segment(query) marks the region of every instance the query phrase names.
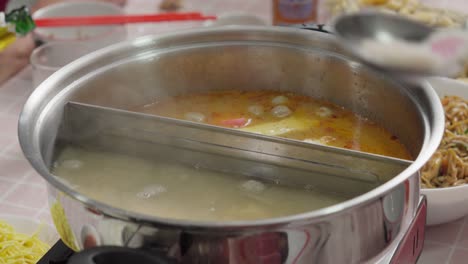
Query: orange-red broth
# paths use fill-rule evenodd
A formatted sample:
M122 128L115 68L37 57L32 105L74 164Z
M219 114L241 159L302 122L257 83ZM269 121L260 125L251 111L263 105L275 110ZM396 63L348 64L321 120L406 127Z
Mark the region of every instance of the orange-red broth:
M187 120L243 130L267 135L314 142L326 145L357 150L405 159L411 159L410 155L398 138L379 125L359 116L352 112L329 102L315 99L307 96L288 92L272 91L251 91L225 90L202 93L193 93L162 99L152 103L132 110L168 117Z

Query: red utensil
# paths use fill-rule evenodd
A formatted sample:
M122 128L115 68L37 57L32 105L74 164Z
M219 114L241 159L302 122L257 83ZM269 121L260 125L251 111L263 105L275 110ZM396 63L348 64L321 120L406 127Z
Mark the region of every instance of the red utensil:
M167 13L161 14L139 15L117 15L95 16L66 17L41 18L33 20L37 27L57 27L80 26L89 26L110 25L117 24L140 23L162 22L181 21L196 21L213 20L217 18L214 16L206 16L196 12L191 13Z

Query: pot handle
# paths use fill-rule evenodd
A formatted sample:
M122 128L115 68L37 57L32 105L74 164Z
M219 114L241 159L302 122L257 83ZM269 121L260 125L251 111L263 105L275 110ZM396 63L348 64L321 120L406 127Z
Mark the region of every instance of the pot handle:
M68 260L67 264L131 264L135 263L142 264L169 264L173 262L163 256L147 251L140 249L135 249L122 247L112 246L105 246L103 247L96 247L85 250L75 254Z
M315 31L329 34L333 34L333 32L332 28L324 24L321 24L309 23L307 24L302 24L301 27L302 29Z

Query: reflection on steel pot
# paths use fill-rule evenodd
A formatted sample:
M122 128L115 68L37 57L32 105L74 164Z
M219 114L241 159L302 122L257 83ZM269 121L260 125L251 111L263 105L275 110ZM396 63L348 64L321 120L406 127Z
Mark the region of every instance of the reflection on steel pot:
M59 231L66 242L82 250L86 247L111 245L135 248L150 248L177 262L236 263L360 263L376 256L397 242L393 239L407 227L414 216L419 197L418 171L436 149L443 132L443 112L438 97L428 84L409 87L360 65L353 57L339 48L334 37L320 33L287 28L247 27L206 29L155 37L147 37L107 48L80 59L60 70L40 85L26 103L19 121L19 136L23 152L33 166L48 182L49 195L52 201L60 200L64 214L53 214L56 225L70 227ZM117 208L92 199L59 178L50 174L49 169L54 159L54 147L65 103L71 101L123 109L147 103L162 95L174 95L190 91L203 91L226 88L226 84L245 89L277 89L295 92L324 99L345 107L384 126L398 137L416 159L409 167L390 177L379 178L379 184L363 194L341 203L318 210L290 216L252 221L218 222L202 222L168 219L133 212L128 208ZM355 185L344 184L355 181L346 174L332 180L345 189ZM331 181L325 173L317 179L324 184ZM213 157L212 163L221 166L223 157ZM280 153L288 155L288 145ZM118 148L124 145L123 141L113 145ZM264 169L271 165L259 162Z

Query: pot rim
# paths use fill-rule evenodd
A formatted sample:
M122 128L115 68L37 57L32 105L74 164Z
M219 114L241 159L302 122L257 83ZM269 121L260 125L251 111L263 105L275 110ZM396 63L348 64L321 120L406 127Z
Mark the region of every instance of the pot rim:
M98 60L111 53L116 54L130 47L142 47L149 46L156 40L162 39L193 36L199 34L207 34L228 32L232 33L259 32L273 34L308 34L312 37L327 38L332 37L319 32L306 31L301 29L257 26L230 26L221 28L205 28L188 30L156 36L146 36L116 44L94 52L79 59L59 70L41 84L37 88L28 99L20 115L18 126L18 132L20 145L25 156L33 167L48 183L58 190L81 202L90 208L97 210L107 216L119 219L125 219L147 224L156 223L161 226L181 227L193 229L212 229L267 228L273 226L283 226L293 223L314 222L329 216L348 212L354 208L363 206L376 200L392 190L418 171L429 159L435 151L443 135L444 127L444 120L443 109L438 96L426 80L420 83L430 101L434 102L432 112L434 122L429 128L427 117L423 116L425 128L425 138L418 156L408 168L387 182L361 195L337 204L317 210L281 217L248 221L235 221L223 222L182 220L151 216L122 209L91 199L71 188L54 176L50 174L42 159L39 135L41 119L45 118L43 114L51 100L45 105L41 104L43 100L48 98L48 93L63 79L91 64L93 60ZM383 78L396 83L392 79L364 66L370 72L378 74ZM61 97L59 93L52 98ZM68 88L74 85L70 83Z

